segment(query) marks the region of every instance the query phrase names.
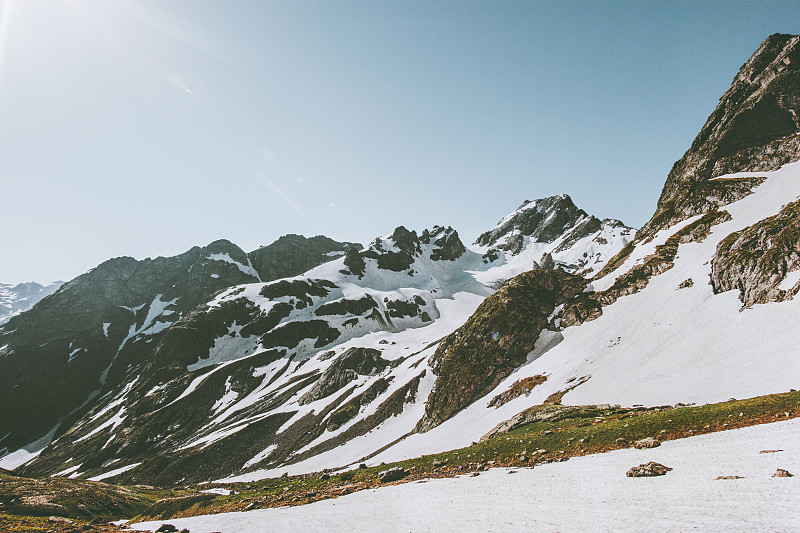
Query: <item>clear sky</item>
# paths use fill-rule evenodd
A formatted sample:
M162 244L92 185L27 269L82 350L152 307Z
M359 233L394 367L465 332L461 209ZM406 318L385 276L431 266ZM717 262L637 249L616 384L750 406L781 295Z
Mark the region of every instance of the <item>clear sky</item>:
M800 33L800 6L795 2L603 1L285 0L0 0L0 282L68 280L110 257L173 255L224 237L248 251L290 232L366 243L400 225L420 231L435 224L454 226L467 244L525 200L567 192L587 212L638 227L650 217L671 164L684 153L740 67L769 33Z

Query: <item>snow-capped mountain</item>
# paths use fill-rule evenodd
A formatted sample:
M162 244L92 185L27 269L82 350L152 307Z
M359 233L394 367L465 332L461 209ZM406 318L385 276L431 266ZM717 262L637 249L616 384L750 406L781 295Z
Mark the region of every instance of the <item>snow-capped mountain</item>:
M85 311L105 317L93 317L95 344L68 340L68 332L58 332L59 344L53 347L71 379L56 382L75 389L74 381L84 387L71 409L90 398L83 410L71 415L65 408L33 437L58 438L37 464L60 463L62 451L82 460L75 474L99 475L137 463L143 464L126 475L175 481L188 476L231 475L263 465L278 465L313 457L365 433L406 412L398 428L380 432L377 448L414 429L413 413L421 409L435 377L421 365L431 347L461 324L503 281L534 266L534 261L553 254L564 269L598 268L633 238L633 230L619 223L586 225L593 220L563 195L525 204L571 206L568 219L561 222L562 234L549 231L546 242L539 240L539 224L529 222L526 228L513 230L524 243L513 250L476 245L466 248L455 230L439 226L416 233L401 226L362 249L350 246L341 256L298 276L271 282L260 281L244 253L219 242L179 260L179 265L160 270L193 273L190 285L162 275L143 295L112 302L101 312L87 303ZM8 362L24 353L25 322L11 322L4 334ZM186 473L186 464L199 462L223 447L229 449L228 458L194 473ZM95 300L87 280L78 279L66 285L62 293ZM37 408L37 420L46 407L10 398L18 406L19 418ZM134 264L114 287L137 285ZM147 461L164 453L172 455L170 470ZM536 210L524 209L510 215L516 220L528 219ZM214 285L197 293L198 279ZM98 266L104 280L112 264ZM30 457L21 453L5 463ZM20 427L12 419L5 427ZM89 371L83 365L96 359Z
M19 314L29 309L42 299L47 296L54 293L63 283L63 281L57 281L46 285L42 285L35 282L21 283L16 285L4 284L0 283L0 325L6 323L10 318Z
M576 208L566 194L525 203L467 247L454 229L437 226L419 233L400 227L365 247L342 246L338 258L269 282L248 255L217 243L178 262L181 269L221 283L196 292L154 270L148 270L149 292L124 304L115 296L140 286L133 263L129 272L116 269L114 289L104 289L110 315L87 304L88 321L72 320L46 337L34 326L56 321L71 297L79 302L92 286L88 278L73 280L43 305L19 316L0 329L0 365L20 365L0 367L0 395L17 383L16 392L0 399L14 409L0 415L0 445L13 452L0 462L30 474L66 475L140 483L174 484L224 478L242 480L410 458L470 444L530 407L546 403L651 405L713 401L785 391L800 382L796 328L800 312L795 296L800 289L800 207L800 36L772 35L745 64L687 153L671 170L654 217L636 234L616 220L599 220ZM70 336L85 331L83 339L94 339L89 356ZM82 389L59 384L84 379Z

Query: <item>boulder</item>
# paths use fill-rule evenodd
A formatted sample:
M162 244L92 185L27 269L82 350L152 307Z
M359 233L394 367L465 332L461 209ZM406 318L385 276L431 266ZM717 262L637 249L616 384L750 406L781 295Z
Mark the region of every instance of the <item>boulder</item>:
M652 437L648 437L634 442L634 447L637 449L641 449L654 448L660 446L660 442L656 439Z
M378 473L378 477L381 483L386 483L402 479L408 475L408 472L404 468L400 467L396 467L386 470L382 471Z
M651 477L665 475L667 472L673 470L671 468L653 461L633 467L626 473L627 477Z

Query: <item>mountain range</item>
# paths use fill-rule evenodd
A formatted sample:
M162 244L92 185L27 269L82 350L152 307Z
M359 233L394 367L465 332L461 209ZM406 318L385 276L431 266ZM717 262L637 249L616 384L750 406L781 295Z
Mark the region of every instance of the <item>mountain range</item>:
M614 219L601 220L579 209L566 194L524 202L467 246L448 225L412 231L401 226L365 245L290 235L248 254L225 240L172 257L141 260L114 258L65 284L0 327L0 466L31 476L57 476L163 486L219 480L240 481L380 464L460 448L523 423L527 410L540 405L645 405L700 404L786 391L800 383L796 329L800 311L795 299L800 283L800 36L770 35L741 69L685 155L671 168L653 217L637 231Z

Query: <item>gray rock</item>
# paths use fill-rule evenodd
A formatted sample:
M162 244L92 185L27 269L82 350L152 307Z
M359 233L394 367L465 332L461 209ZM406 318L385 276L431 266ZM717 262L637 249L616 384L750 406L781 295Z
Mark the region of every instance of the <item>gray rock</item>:
M632 468L625 474L629 477L651 477L665 475L667 472L672 470L672 468L666 466L652 461Z
M654 448L660 446L661 443L656 439L652 437L648 437L634 442L634 447L637 449L641 449Z

